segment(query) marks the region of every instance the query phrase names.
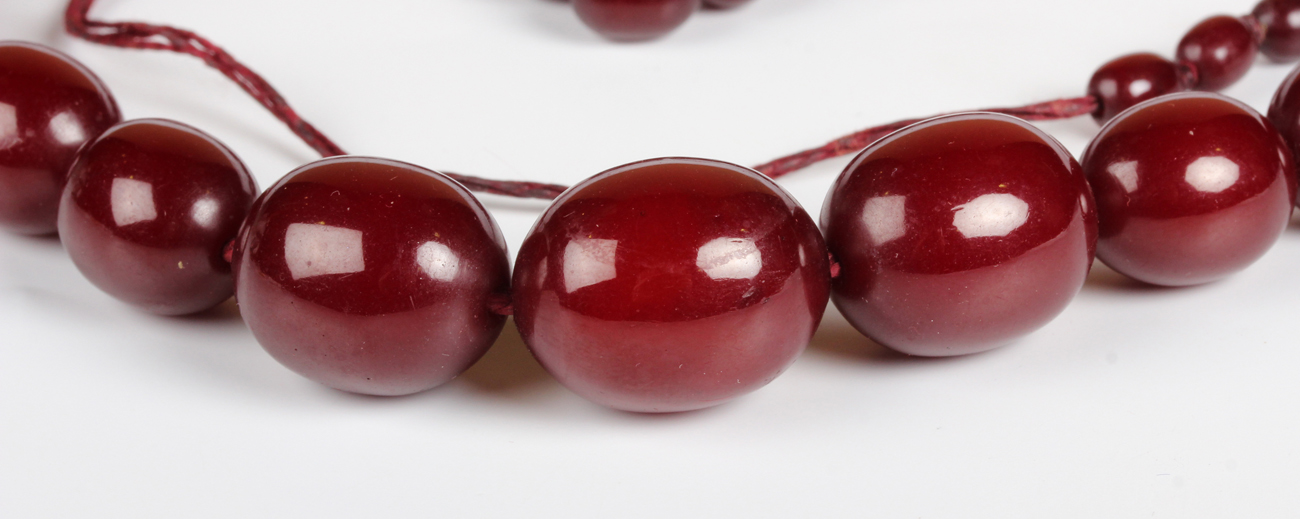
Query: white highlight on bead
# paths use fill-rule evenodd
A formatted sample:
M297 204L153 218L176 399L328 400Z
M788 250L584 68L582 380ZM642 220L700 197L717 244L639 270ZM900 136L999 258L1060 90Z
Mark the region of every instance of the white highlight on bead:
M762 258L761 253L752 239L744 238L731 238L723 237L709 241L697 251L696 266L712 279L718 280L727 279L751 279L757 276L762 268Z
M206 197L200 199L193 204L191 211L191 217L196 223L202 227L211 229L215 227L217 223L216 218L219 207L219 203L214 199Z
M141 222L157 219L157 210L153 199L152 184L147 182L126 178L116 178L112 181L110 196L110 203L114 221L117 226L121 227Z
M440 281L453 281L459 274L460 258L445 245L434 241L429 241L421 245L416 252L416 260L421 270L434 279Z
M606 239L576 239L569 242L565 247L563 271L565 290L570 293L582 288L616 278L615 258L618 241Z
M17 116L15 107L6 103L0 102L0 149L6 149L16 144L21 140L18 134Z
M906 197L901 195L891 195L871 198L866 201L860 218L867 231L869 238L873 245L878 246L906 235L905 206Z
M75 114L68 112L61 112L53 117L50 121L48 128L52 136L61 143L68 146L77 145L85 141L86 139L83 129Z
M1003 193L984 194L966 203L952 208L955 212L953 224L963 235L969 238L1006 236L1027 221L1029 209L1028 204L1014 195Z
M356 230L319 224L295 223L288 226L285 237L285 259L293 280L323 275L355 273L365 271L363 247L363 232Z
M1119 181L1124 190L1129 193L1134 192L1138 186L1138 182L1137 161L1126 161L1109 164L1106 171Z
M1240 174L1238 164L1224 157L1211 156L1198 158L1187 167L1185 175L1185 181L1199 191L1210 193L1222 192L1237 182Z

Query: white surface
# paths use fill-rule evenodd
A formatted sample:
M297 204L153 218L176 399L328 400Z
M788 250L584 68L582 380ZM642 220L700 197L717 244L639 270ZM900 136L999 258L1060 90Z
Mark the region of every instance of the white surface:
M177 319L148 316L102 295L78 274L56 241L0 235L0 517L904 517L1287 517L1300 510L1298 305L1300 301L1300 228L1292 225L1275 249L1247 272L1205 287L1170 290L1137 287L1100 268L1063 316L1023 341L988 354L945 360L904 359L886 354L851 329L832 308L807 354L769 387L716 409L665 417L606 411L564 390L530 358L511 326L480 364L446 387L407 398L364 398L324 389L280 367L258 347L230 304L200 317ZM266 76L302 113L350 151L487 176L570 183L625 162L664 155L702 156L753 165L866 126L953 110L1015 105L1080 94L1095 67L1123 53L1148 49L1169 55L1184 31L1206 15L1249 11L1248 0L926 1L878 0L758 0L740 12L699 14L670 38L647 45L607 45L582 28L566 3L545 0L375 0L370 2L102 0L95 16L174 24L207 35ZM128 118L167 117L198 126L224 140L249 164L263 187L314 155L228 80L187 56L97 47L60 35L61 1L11 0L0 5L0 37L46 42L81 59L111 86ZM845 157L781 180L814 216ZM515 251L545 203L485 197ZM1262 110L1290 67L1262 61L1229 93ZM1087 117L1043 126L1078 154L1097 128Z

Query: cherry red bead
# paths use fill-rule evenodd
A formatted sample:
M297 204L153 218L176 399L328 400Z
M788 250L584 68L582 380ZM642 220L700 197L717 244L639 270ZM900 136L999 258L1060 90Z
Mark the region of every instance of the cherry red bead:
M879 343L905 353L928 356L969 354L995 348L1036 330L1059 314L1082 286L1091 263L1097 223L1090 194L1079 165L1057 141L1022 120L997 114L971 113L934 118L900 130L868 147L852 161L832 187L823 209L822 222L830 252L842 268L832 283L832 300L853 326Z
M1297 184L1290 152L1270 122L1242 103L1215 94L1182 93L1150 101L1121 114L1104 127L1085 152L1084 167L1097 198L1100 227L1098 258L1120 273L1151 284L1173 286L1192 285L1218 280L1250 265L1270 248L1288 224Z
M573 0L574 7L581 20L589 27L610 40L627 42L648 40L660 37L675 29L687 20L700 6L700 0Z
M743 167L705 159L665 158L624 165L587 179L562 194L539 219L521 247L515 270L515 319L522 336L542 365L567 387L585 398L616 409L644 412L673 412L712 406L757 389L775 378L804 350L819 323L828 299L829 270L825 246L814 222L794 200L767 177Z
M1186 71L1167 59L1151 53L1140 53L1123 56L1107 63L1096 71L1089 82L1088 93L1099 100L1099 106L1093 117L1099 123L1104 123L1126 109L1146 100L1170 93L1187 90L1190 78Z
M740 6L749 2L751 0L704 0L704 5L710 8L717 9L731 9Z
M236 234L258 192L254 181L238 158L220 142L198 130L172 121L146 119L125 122L109 129L84 150L72 168L59 208L58 230L69 255L81 272L95 285L120 300L159 314L176 315L201 311L227 300L234 291L230 265L224 258L224 250Z
M1260 44L1260 51L1271 59L1284 62L1300 59L1300 0L1262 0L1254 9L1252 14L1258 21L1263 31L1263 38Z
M1190 30L1180 42L1177 48L1177 59L1195 71L1197 90L1218 91L1234 83L1247 73L1254 60L1258 48L1252 28L1240 18L1228 16L1215 16L1202 21Z
M235 252L236 295L245 321L261 345L278 361L303 376L333 388L372 395L400 395L423 391L451 380L479 359L500 333L505 318L500 312L509 302L509 269L504 240L494 220L465 188L442 175L410 164L376 158L340 157L310 163L288 174L259 198L240 233Z
M1292 153L1292 157L1300 157L1300 67L1290 73L1277 90L1271 102L1267 116L1287 144ZM1300 196L1298 196L1296 204L1300 204Z
M21 42L0 42L0 227L23 234L47 234L55 231L59 199L76 152L81 146L121 120L117 105L102 82L84 66L62 53L41 45Z

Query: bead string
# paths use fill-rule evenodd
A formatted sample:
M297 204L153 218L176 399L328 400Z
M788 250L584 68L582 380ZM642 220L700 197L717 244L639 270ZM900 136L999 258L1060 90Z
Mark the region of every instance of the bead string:
M96 0L70 0L65 15L65 28L70 35L103 45L139 49L167 50L197 57L235 82L287 126L303 141L324 157L347 154L344 150L298 114L278 92L261 76L244 65L219 46L194 32L169 26L137 22L108 22L90 19L88 13ZM930 117L901 120L864 129L833 140L824 145L775 159L753 168L772 178L777 178L825 160L857 152L883 136ZM1002 113L1031 121L1059 120L1090 114L1098 110L1101 104L1093 95L1060 99L1017 107L984 109L979 111ZM473 191L522 198L555 199L569 186L537 182L496 180L438 170Z

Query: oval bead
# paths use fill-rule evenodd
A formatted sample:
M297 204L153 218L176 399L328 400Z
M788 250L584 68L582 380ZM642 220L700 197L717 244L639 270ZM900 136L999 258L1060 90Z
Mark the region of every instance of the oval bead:
M1169 286L1201 284L1223 278L1250 265L1271 247L1288 224L1297 185L1290 151L1270 122L1242 103L1211 93L1182 93L1146 102L1120 115L1105 126L1086 150L1083 164L1097 198L1100 227L1097 257L1116 271L1146 283Z
M1100 125L1126 109L1146 100L1170 93L1187 90L1190 79L1178 65L1160 56L1149 53L1140 53L1123 56L1107 63L1096 71L1089 82L1088 94L1097 98L1099 106L1093 117Z
M1216 91L1228 87L1246 74L1254 61L1258 47L1253 30L1240 18L1228 16L1215 16L1200 22L1186 34L1177 47L1177 59L1195 71L1197 90Z
M509 269L504 240L494 220L466 189L441 174L409 164L377 158L337 157L311 163L293 171L260 196L239 236L234 253L236 295L244 318L257 340L279 362L309 379L340 390L373 395L400 395L423 391L451 380L479 359L499 335L506 318L499 312L509 301Z
M765 385L781 373L805 349L822 316L828 297L829 270L824 244L815 224L797 202L767 177L744 167L705 159L665 158L628 164L591 177L563 193L540 218L522 245L515 267L515 319L522 336L542 365L563 384L586 399L617 409L642 412L686 411L719 404Z
M84 66L62 53L41 45L22 42L0 42L0 228L23 234L46 234L55 232L59 200L76 153L81 146L122 120L117 105L102 82Z
M911 355L944 356L974 353L1002 346L1039 328L1058 315L1081 288L1091 263L1097 227L1091 196L1078 163L1057 141L1024 121L999 114L969 113L938 117L904 128L869 146L850 163L834 184L823 207L822 222L829 250L842 269L832 283L832 300L851 324L878 343Z
M650 40L660 37L674 30L687 20L701 6L701 0L573 0L574 7L580 19L588 26L604 37L613 41L630 42Z
M1300 0L1262 0L1251 12L1259 23L1263 32L1263 38L1260 44L1260 51L1270 59L1281 62L1293 61L1300 58Z
M156 119L127 121L109 129L86 148L73 166L59 207L58 232L72 261L90 281L105 292L125 302L158 314L177 315L201 311L225 301L234 292L230 264L223 258L225 247L233 240L257 194L257 186L240 160L225 146L204 132L176 122Z

